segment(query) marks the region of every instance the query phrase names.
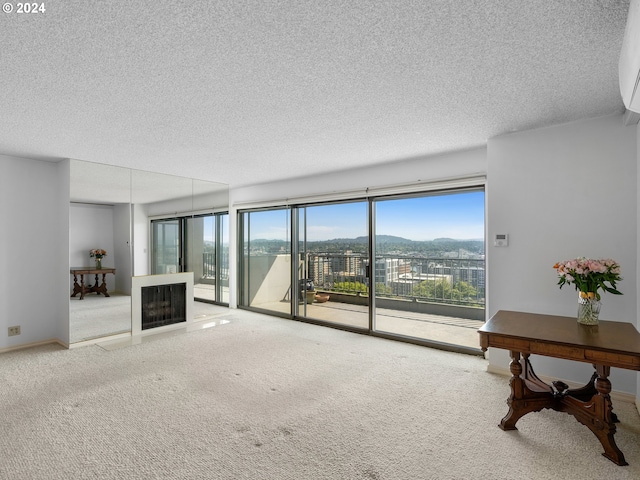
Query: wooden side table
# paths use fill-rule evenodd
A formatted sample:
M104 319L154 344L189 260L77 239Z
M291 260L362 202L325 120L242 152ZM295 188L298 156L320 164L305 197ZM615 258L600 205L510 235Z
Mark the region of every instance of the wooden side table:
M510 311L498 311L479 331L481 348L484 352L490 347L509 350L511 359L510 370L512 376L510 380L511 393L508 399L509 410L498 426L504 430L515 430L517 421L526 414L548 408L573 415L581 423L588 427L600 441L604 449L603 455L618 465L627 465L623 454L617 446L614 439L617 417L612 411L611 393L611 383L608 378L611 367L640 371L640 335L632 324L623 322L602 321L596 326L579 325L575 318ZM571 389L562 381L554 381L550 386L537 377L529 360L531 354L560 358L593 364L595 371L587 384L581 388Z
M110 273L115 275L116 269L114 268L104 268L98 269L90 267L75 267L70 269L70 273L74 276L73 292L70 297L74 297L80 292L80 300L84 299L85 293L93 293L102 294L106 297L110 296L107 291L106 278L106 274ZM84 276L85 275L95 274L95 283L92 285L85 285ZM102 274L102 284L99 283L99 275ZM80 277L80 284L78 284L78 274Z

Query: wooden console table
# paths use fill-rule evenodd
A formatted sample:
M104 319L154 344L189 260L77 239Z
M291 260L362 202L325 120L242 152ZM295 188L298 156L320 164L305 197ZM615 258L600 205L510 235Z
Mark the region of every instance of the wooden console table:
M515 430L517 421L526 414L548 408L573 415L581 423L588 427L600 441L604 449L603 455L618 465L627 465L623 454L617 446L614 439L617 417L612 411L611 393L611 383L608 378L611 367L640 371L640 335L631 323L602 321L596 326L585 326L577 323L576 318L508 311L498 311L479 331L481 348L484 352L490 347L509 350L511 358L510 369L512 376L510 380L511 393L507 401L510 410L498 425L504 430ZM536 376L529 360L531 354L560 358L594 364L595 371L589 381L583 388L571 389L563 382L555 380L550 386Z
M110 296L107 291L106 279L106 274L110 273L115 275L116 269L114 268L105 268L97 269L93 267L75 267L70 269L70 273L73 274L74 278L73 292L70 297L74 297L80 292L80 300L84 299L85 293L93 293L102 294L106 297ZM84 277L85 273L87 275L95 274L95 281L94 285L85 285ZM99 275L102 274L102 283L99 285ZM78 274L80 277L80 284L78 284Z

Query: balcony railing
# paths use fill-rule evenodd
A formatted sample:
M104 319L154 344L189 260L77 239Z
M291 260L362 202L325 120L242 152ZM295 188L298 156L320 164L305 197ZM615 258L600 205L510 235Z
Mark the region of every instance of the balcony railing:
M202 278L215 279L216 277L216 257L215 253L203 253L203 269ZM220 277L221 284L225 285L224 281L228 282L229 268L228 269L229 261L228 252L224 250L221 254Z
M312 280L316 289L351 294L368 295L373 272L376 285L376 297L479 307L485 307L485 272L484 259L470 258L428 257L389 255L377 255L373 271L364 254L308 253L307 258L308 277Z

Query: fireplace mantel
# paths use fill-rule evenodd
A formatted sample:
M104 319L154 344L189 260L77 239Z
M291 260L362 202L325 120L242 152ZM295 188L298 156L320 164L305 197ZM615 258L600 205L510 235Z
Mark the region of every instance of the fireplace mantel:
M142 297L141 293L143 287L176 284L186 284L186 323L187 325L193 322L194 282L194 276L193 272L186 272L182 273L138 276L132 277L132 336L143 335L142 324ZM159 327L148 330L144 330L144 333L156 333L165 330L170 330L184 326L185 322Z

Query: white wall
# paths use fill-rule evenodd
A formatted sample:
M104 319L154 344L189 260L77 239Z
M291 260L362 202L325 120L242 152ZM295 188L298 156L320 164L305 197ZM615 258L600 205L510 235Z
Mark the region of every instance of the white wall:
M416 184L446 179L486 174L486 148L472 149L435 156L416 158L384 164L320 174L323 170L320 165L314 171L314 175L282 181L244 187L238 187L230 189L230 205L236 207L240 204L276 200L283 200L314 195L324 195L348 191L408 184ZM307 167L300 171L301 175L309 175Z
M107 253L102 262L104 267L115 268L116 260L116 252L114 248L114 211L113 206L72 203L69 209L70 224L69 229L69 258L72 267L95 266L95 259L89 256L90 249L106 249ZM115 291L115 275L106 275L107 291ZM92 278L85 278L85 282L94 283ZM70 290L74 279L70 278Z
M282 301L290 291L291 283L291 259L290 255L266 255L264 256L256 256L251 259L249 271L247 273L250 282L248 290L254 295L249 300L250 305L256 307L260 307L264 304L274 303Z
M52 275L51 280L57 287L57 296L59 304L58 311L60 311L56 338L65 345L69 345L70 341L69 302L70 291L65 280L70 279L70 266L68 254L70 222L69 214L70 196L70 185L71 163L69 159L65 159L58 163L57 168L57 193L58 216L57 225L59 230L56 234L59 244L57 248L59 253L57 254L58 270Z
M604 294L601 318L632 323L637 326L637 184L636 128L623 126L621 116L616 115L553 127L511 134L490 139L488 143L487 227L489 241L497 233L509 233L509 244L507 248L487 246L488 296L489 316L500 310L515 310L571 316L576 316L577 293L572 287L557 288L557 276L552 267L555 262L580 256L613 258L621 264L624 280L618 285L624 296ZM592 372L591 365L542 357L533 359L537 374L575 381L587 381ZM637 373L613 368L611 377L613 389L636 394ZM492 366L507 369L510 360L506 351L491 349L490 362Z
M63 183L59 168L67 168L66 175L68 179L68 165L0 155L0 216L3 226L0 242L0 350L22 345L55 339L68 342L68 298L61 293L67 291L69 275L66 238L68 223L69 182ZM21 335L8 338L7 327L21 325Z

